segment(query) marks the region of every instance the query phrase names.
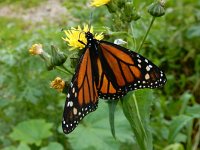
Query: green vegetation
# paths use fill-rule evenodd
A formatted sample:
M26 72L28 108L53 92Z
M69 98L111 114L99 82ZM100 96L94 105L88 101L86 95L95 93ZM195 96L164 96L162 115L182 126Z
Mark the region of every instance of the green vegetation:
M76 59L70 59L70 57L78 57L78 51L68 51L69 47L61 38L65 36L62 29L68 29L90 22L90 13L93 12L92 23L96 32L104 32L105 36L104 40L113 41L120 38L128 42L125 46L135 51L139 49L141 43L152 20L152 16L148 12L148 7L154 1L150 0L144 1L134 0L132 6L132 1L128 0L112 0L120 3L119 7L125 12L120 14L119 8L113 9L110 7L104 6L93 8L88 6L89 1L85 0L81 1L63 1L59 4L68 9L67 12L61 16L54 15L60 20L54 20L48 16L44 17L41 21L35 21L35 17L27 19L23 19L22 15L27 11L41 6L46 5L47 0L40 1L32 0L21 0L14 1L10 0L0 1L0 8L12 8L12 10L19 10L17 17L8 13L0 16L0 96L0 149L7 150L49 150L94 149L99 150L104 149L137 150L141 149L156 150L193 150L200 149L200 33L200 2L195 0L169 1L165 4L165 15L155 19L148 35L139 53L149 59L161 68L166 73L168 81L163 88L151 90L147 89L131 92L118 103L116 109L114 126L115 128L116 140L112 136L109 123L109 108L106 102L100 99L100 103L98 108L95 112L88 115L70 135L64 135L61 128L62 114L66 96L50 88L49 84L55 77L59 76L69 82L72 76L56 70L47 71L44 61L38 56L32 56L27 52L33 43L41 43L45 51L50 53L51 45L54 45L64 52L68 57L64 65L70 70L74 71L74 67L76 63ZM125 9L129 7L132 9L132 16L128 16L129 12Z

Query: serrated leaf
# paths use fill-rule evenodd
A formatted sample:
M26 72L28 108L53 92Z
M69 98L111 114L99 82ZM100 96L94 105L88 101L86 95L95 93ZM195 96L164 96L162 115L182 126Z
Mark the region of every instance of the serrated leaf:
M190 122L193 118L193 117L185 115L182 115L175 117L172 121L169 128L169 136L168 138L169 142L173 142L175 138L181 129Z
M51 123L47 123L45 120L41 119L30 119L32 120L24 121L20 123L14 128L12 134L11 132L10 137L14 140L29 144L36 144L38 147L41 144L42 140L52 135L51 131L50 130L52 126L52 124Z
M41 150L63 150L63 147L60 143L56 142L52 142L47 146L40 149Z
M108 107L106 103L101 100L100 99L98 109L94 112L85 117L82 123L80 123L76 129L71 133L67 136L71 145L74 150L77 150L81 148L83 150L94 150L92 149L98 150L107 149L105 150L119 149L120 145L122 142L127 143L133 143L133 134L132 134L130 126L125 118L119 105L116 107L115 116L115 126L116 140L113 138L111 132L110 133L109 118Z

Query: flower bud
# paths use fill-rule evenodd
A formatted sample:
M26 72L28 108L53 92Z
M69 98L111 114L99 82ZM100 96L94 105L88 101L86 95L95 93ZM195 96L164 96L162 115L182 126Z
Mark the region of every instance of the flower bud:
M133 3L131 2L127 2L125 3L124 12L127 16L128 15L132 12L133 8Z
M66 60L67 59L64 53L58 50L58 48L56 48L56 47L52 45L51 47L51 51L52 55L51 62L52 66L59 66L63 64Z
M158 1L160 2L153 3L149 6L148 11L152 16L156 17L160 17L164 15L165 13L164 2L162 1Z
M48 70L52 70L53 68L52 64L51 63L51 57L48 53L43 50L42 45L43 44L33 44L31 48L29 49L29 53L33 55L39 55L45 62L47 69Z
M65 86L65 81L60 78L61 77L56 77L52 82L51 80L50 87L55 89L59 92L62 92Z
M29 50L29 53L32 55L39 55L43 53L43 51L42 44L33 44Z
M119 8L123 8L125 4L125 1L123 0L117 0L117 4Z
M106 5L109 12L111 13L115 13L118 9L118 7L115 1L110 1L110 3Z
M125 14L122 19L123 20L127 22L130 22L134 20L135 21L139 19L140 17L134 9L133 3L131 2L126 2L125 5L124 10L124 14Z

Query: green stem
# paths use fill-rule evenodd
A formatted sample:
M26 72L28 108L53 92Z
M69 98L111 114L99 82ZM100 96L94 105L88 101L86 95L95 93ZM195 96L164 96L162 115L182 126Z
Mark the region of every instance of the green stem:
M192 145L192 150L196 150L198 147L200 139L200 121L198 118L197 127L198 125L198 130L194 138L194 143L192 144L193 146Z
M148 35L151 28L153 24L156 17L152 17L152 19L147 31L144 37L143 38L142 42L141 42L140 46L137 51L139 54L139 52L141 49L147 37L147 35Z
M62 69L62 67L56 66L55 68L60 71L64 73L69 74L69 73L72 74L69 70L65 71L67 70Z
M133 94L133 98L135 105L136 110L138 119L142 128L142 130L145 136L145 140L146 139L148 138L144 128L143 124L141 120L141 118L139 110L138 105L135 94Z
M187 126L187 141L186 150L191 150L192 149L192 145L191 141L192 143L191 139L193 126L193 120L189 122Z
M69 73L73 75L73 72L72 72L63 65L60 66L60 67L67 71Z

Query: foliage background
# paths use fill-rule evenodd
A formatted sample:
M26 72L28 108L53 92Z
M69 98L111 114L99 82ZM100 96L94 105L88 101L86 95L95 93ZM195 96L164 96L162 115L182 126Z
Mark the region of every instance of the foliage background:
M51 71L47 71L44 63L37 57L32 57L28 54L28 50L33 43L42 43L45 50L49 52L51 44L55 45L71 56L75 56L77 52L68 52L66 43L60 38L64 36L62 29L67 29L73 26L81 25L88 22L90 13L93 12L92 24L97 31L104 31L103 26L112 27L113 22L109 13L105 6L94 9L89 8L89 1L63 1L45 0L41 1L33 0L28 1L24 0L5 0L0 2L0 71L0 145L0 149L7 150L17 149L20 150L39 149L43 150L56 149L60 150L65 149L118 149L123 150L130 149L137 150L138 146L135 142L134 135L127 120L124 116L120 105L118 105L115 116L116 140L111 136L108 120L108 107L104 101L100 100L99 108L83 120L88 125L80 124L72 134L66 136L62 133L61 126L62 112L66 96L49 88L49 82L57 76L60 76L67 80L71 80L71 75L67 76L56 70ZM163 17L156 19L143 48L140 53L151 60L165 71L168 81L164 89L148 90L148 94L153 95L150 114L150 132L152 133L153 145L155 150L168 149L198 149L200 136L200 104L200 2L195 0L169 1L166 4L166 13ZM136 45L138 45L144 35L150 21L150 16L147 12L147 7L153 2L150 0L144 1L134 0L135 9L140 13L141 17L138 21L132 23ZM125 35L106 33L106 40L111 41L117 38L126 38ZM131 44L127 46L130 48Z

